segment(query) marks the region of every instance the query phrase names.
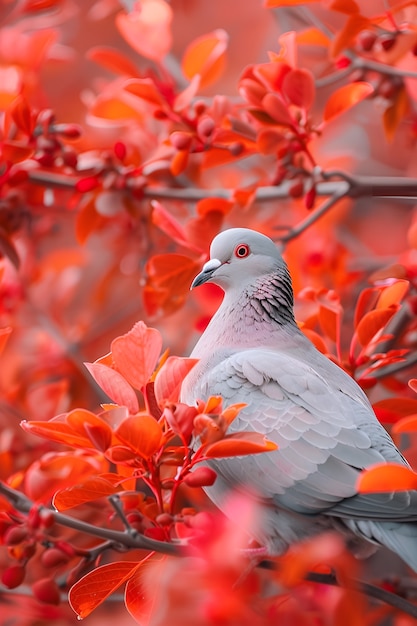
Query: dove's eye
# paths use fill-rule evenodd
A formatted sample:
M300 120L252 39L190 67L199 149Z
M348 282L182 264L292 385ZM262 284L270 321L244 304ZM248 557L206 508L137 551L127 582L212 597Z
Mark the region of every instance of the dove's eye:
M244 244L240 244L238 245L237 245L234 252L235 256L239 258L243 258L248 256L250 252L250 249L248 245Z

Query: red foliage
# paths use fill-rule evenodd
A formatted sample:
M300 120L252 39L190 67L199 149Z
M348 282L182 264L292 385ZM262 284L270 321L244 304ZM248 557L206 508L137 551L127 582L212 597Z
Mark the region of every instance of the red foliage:
M249 519L257 509L237 496L231 503L243 514L240 530L212 511L200 488L215 482L215 472L202 464L205 459L268 452L274 445L256 432L228 434L228 428L242 406L227 406L217 396L192 408L178 401L181 383L196 361L175 355L186 354L218 305L220 294L208 285L190 298L188 288L204 262L212 239L224 226L249 226L272 236L283 248L294 280L297 319L303 331L321 350L353 376L369 395L379 419L404 446L413 466L417 463L415 354L417 342L417 219L410 208L416 196L416 68L417 31L414 4L343 1L267 0L263 5L245 0L236 7L223 2L147 0L121 3L102 0L25 0L0 7L0 352L2 375L0 382L0 569L4 586L38 599L12 603L10 617L26 624L66 619L63 599L69 589L72 608L84 617L124 583L126 607L136 621L153 624L378 624L387 618L387 609L376 609L349 589L351 576L364 576L337 537L325 536L298 546L274 561L271 572L251 567L260 549L247 552ZM357 489L364 492L416 488L414 471L389 466L372 468L361 476ZM343 589L305 581L309 574L328 572L335 569Z

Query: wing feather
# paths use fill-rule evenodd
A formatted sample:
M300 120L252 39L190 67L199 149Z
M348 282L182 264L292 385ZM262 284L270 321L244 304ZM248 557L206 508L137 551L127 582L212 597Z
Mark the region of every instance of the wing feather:
M233 423L233 430L257 430L276 442L280 449L266 454L226 459L214 462L215 468L222 478L222 482L232 486L243 484L287 509L305 514L326 513L334 516L361 519L407 519L411 499L402 493L358 495L355 486L359 471L376 463L385 461L406 463L377 419L365 397L357 391L343 372L324 357L326 364L310 366L304 358L273 350L255 348L232 354L201 377L195 397L204 398L210 395L220 395L231 402L244 402L248 405ZM417 491L411 500L417 512ZM324 378L324 373L331 377L329 381Z

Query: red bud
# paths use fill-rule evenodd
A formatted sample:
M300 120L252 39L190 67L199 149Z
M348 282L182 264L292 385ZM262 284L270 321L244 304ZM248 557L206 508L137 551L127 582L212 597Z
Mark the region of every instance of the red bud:
M8 588L12 589L20 585L23 581L25 576L26 570L24 566L20 565L15 565L7 568L3 573L1 577L2 584Z
M37 581L32 585L32 589L33 593L37 600L43 603L55 605L60 605L60 591L56 582L51 578L44 578Z

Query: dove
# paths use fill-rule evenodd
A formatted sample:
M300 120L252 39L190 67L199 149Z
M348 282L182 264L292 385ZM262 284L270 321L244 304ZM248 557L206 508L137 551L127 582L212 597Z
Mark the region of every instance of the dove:
M277 449L266 453L212 460L208 463L217 473L217 480L205 491L220 509L227 510L227 495L237 490L256 496L261 512L253 536L272 555L282 554L293 543L327 531L335 531L342 534L350 550L358 557L366 557L381 546L387 547L417 572L417 491L367 494L358 493L356 486L360 472L373 465L388 462L410 467L375 415L370 403L356 381L318 350L299 329L294 318L292 281L286 264L273 241L261 233L245 228L233 228L222 232L214 238L210 250L210 257L192 283L191 289L210 281L224 290L224 299L190 355L199 360L183 381L180 400L189 404L215 396L221 396L225 404L246 403L228 431L258 431L277 444Z

